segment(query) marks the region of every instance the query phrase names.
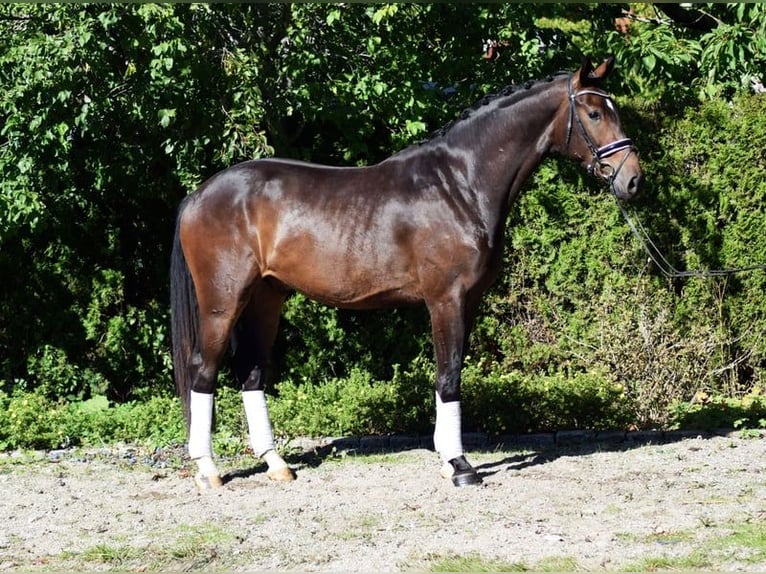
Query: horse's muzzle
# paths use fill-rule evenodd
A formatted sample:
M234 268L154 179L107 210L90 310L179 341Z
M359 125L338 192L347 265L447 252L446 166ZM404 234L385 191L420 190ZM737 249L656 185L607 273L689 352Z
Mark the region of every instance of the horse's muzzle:
M618 199L627 201L638 195L642 190L644 183L644 175L639 163L637 153L632 149L625 158L623 158L616 170L611 176L606 178L612 192Z
M620 200L630 200L639 194L643 188L644 180L644 174L640 171L636 174L630 176L626 184L621 187L618 186L616 181L613 185L613 192Z
M630 173L618 174L623 177L618 177L613 180L611 184L611 191L617 198L624 201L628 201L632 199L640 193L643 187L644 181L644 174L639 170L637 173Z

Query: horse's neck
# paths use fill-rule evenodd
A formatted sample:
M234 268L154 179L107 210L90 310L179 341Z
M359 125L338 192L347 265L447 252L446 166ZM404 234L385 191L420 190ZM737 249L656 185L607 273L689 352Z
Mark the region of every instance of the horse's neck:
M462 148L459 153L466 154L472 167L469 184L472 191L477 197L482 216L495 229L503 226L510 207L517 198L525 182L540 164L550 150L554 118L564 96L558 84L547 84L504 108L501 101L480 111L463 126L463 134L455 134L456 147Z

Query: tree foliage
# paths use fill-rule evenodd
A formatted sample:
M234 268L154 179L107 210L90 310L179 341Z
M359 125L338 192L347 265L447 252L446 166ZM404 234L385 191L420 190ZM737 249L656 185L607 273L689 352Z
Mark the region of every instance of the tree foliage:
M583 55L618 54L618 71L612 86L622 105L627 131L638 142L652 185L643 210L649 228L680 265L735 265L760 259L763 158L756 144L763 96L747 96L764 82L766 8L758 4L674 6L639 4L258 4L5 4L0 7L0 80L0 339L0 387L78 398L105 393L118 402L171 390L168 331L167 272L176 206L204 179L239 160L274 155L344 165L373 163L437 129L487 92L561 69L575 69ZM506 258L508 270L487 300L472 340L471 373L487 373L490 381L503 381L506 373L573 379L594 368L624 381L634 396L656 397L681 376L685 392L702 384L731 391L760 382L765 358L759 342L761 277L751 276L713 283L669 284L643 265L611 203L595 197L575 166L553 162L545 164L512 214ZM360 314L331 310L296 297L288 302L277 350L280 377L295 385L354 374L354 381L393 381L396 367L431 358L427 317L421 310ZM636 347L631 334L640 331L645 345Z
M650 98L660 97L689 101L694 99L729 98L739 91L763 90L766 54L766 6L760 3L712 4L696 4L689 6L675 4L658 3L633 5L625 11L620 31L611 32L612 37L618 36L624 40L612 42L616 54L626 68L624 76L630 89Z

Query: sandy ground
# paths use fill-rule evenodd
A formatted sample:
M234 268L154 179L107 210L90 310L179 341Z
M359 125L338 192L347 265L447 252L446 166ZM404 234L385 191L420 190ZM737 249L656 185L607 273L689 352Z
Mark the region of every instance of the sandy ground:
M445 559L468 557L490 567L514 565L537 569L559 565L560 569L617 570L648 564L647 559L682 560L693 556L715 570L766 570L758 551L738 543L735 534L743 529L766 533L766 439L730 436L668 437L652 441L580 441L521 448L484 448L467 453L485 481L481 486L458 489L438 475L438 458L429 448L392 448L375 455L359 455L329 445L290 456L299 479L291 483L269 483L262 466L247 457L221 461L227 474L224 487L213 492L197 493L190 475L192 468L179 452L146 452L126 446L107 449L0 454L0 570L219 570L384 571L421 570L442 566Z

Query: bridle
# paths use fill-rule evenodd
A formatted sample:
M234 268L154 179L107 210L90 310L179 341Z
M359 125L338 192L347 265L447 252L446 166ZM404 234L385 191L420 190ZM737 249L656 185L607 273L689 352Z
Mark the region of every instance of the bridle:
M593 175L598 167L600 176L606 181L610 189L614 193L614 182L618 174L631 152L638 153L630 138L623 138L599 147L596 146L575 110L577 98L583 95L595 95L611 101L610 95L600 91L584 89L574 93L572 82L572 77L570 74L568 81L569 114L567 129L566 147L569 148L573 126L576 122L582 137L592 156L591 160L587 167L588 174ZM616 169L603 160L625 149L630 150L623 156Z

